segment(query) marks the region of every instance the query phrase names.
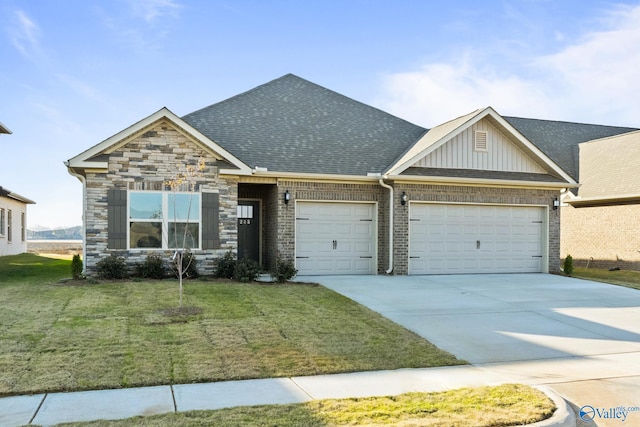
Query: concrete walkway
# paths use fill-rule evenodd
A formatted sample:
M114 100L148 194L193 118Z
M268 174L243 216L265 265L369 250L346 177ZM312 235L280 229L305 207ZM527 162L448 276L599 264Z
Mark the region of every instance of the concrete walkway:
M494 385L513 382L544 387L552 397L560 395L573 404L575 411L586 405L593 408L597 416L588 422L577 419L561 398L556 400L560 408L555 417L541 425L590 426L640 425L640 292L614 286L544 274L518 275L422 276L418 277L350 276L302 278L306 281L316 281L365 305L424 337L439 347L471 362L468 366L433 368L212 383L10 397L0 399L0 426L15 426L27 424L50 425L63 422L129 418L133 416L202 409L214 409L244 405L296 403L315 399L390 395L413 391L438 391L469 386ZM620 406L638 408L638 412L627 412L625 420L601 416Z
M514 381L506 376L513 367L505 366L482 367L469 365L426 369L408 369L329 375L209 383L65 393L56 393L0 398L0 427L11 427L31 424L47 426L65 422L105 419L122 419L132 417L195 410L211 410L237 406L272 404L300 403L316 399L393 395L414 391L427 392L486 385L497 385ZM547 389L546 391L555 401L559 409L552 419L535 425L541 426L575 426L575 417L563 400ZM539 381L523 378L528 384L539 385Z

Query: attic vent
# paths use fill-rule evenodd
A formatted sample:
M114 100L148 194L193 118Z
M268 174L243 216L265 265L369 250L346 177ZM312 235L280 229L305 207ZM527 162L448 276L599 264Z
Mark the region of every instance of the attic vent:
M474 151L479 151L484 152L488 151L488 132L486 131L482 131L476 130L474 134Z

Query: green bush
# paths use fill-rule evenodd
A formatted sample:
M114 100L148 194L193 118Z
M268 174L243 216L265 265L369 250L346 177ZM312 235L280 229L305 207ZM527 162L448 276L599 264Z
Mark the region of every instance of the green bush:
M75 254L72 258L71 265L71 272L73 279L81 279L82 277L83 268L83 264L79 254Z
M214 263L215 263L214 276L218 278L233 278L236 265L236 257L230 250L224 254L226 255L216 259Z
M565 276L566 275L571 276L572 273L574 268L573 265L573 259L571 255L567 255L567 256L564 261L563 268Z
M197 261L194 255L190 251L186 250L183 254L182 259L182 266L183 278L187 278L191 279L199 277L199 273L197 269ZM172 268L173 268L174 273L178 274L177 262L179 262L179 257L175 257Z
M151 254L145 258L144 263L136 265L136 276L141 278L162 279L166 277L166 270L163 259L159 255Z
M291 279L296 275L298 271L295 267L294 261L290 260L285 260L279 257L277 257L275 269L271 272L271 276L276 282L283 283Z
M234 271L233 275L233 279L239 281L244 282L255 281L261 272L261 268L259 264L254 260L248 258L244 258L243 260L237 262Z
M123 279L128 277L128 273L126 264L123 257L113 254L108 257L101 259L96 265L96 270L97 274L100 278L109 280L114 279Z

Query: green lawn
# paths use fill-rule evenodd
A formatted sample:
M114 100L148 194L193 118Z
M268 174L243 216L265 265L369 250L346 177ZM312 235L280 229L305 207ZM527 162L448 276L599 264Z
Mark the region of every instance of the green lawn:
M49 259L32 255L0 257L0 395L140 386L319 374L371 370L453 365L464 363L405 329L352 301L320 286L296 284L279 285L224 283L205 281L186 282L185 305L194 308L189 315L171 315L178 302L178 284L175 280L138 282L134 281L98 283L58 283L59 278L70 276L70 261Z
M584 268L574 268L572 276L574 277L603 282L627 287L640 290L640 272L628 270L619 270L609 271L608 269Z
M501 386L469 388L433 393L409 393L397 396L313 401L304 404L272 405L232 408L213 411L196 411L147 417L137 417L124 420L64 424L59 426L123 427L143 425L148 427L169 425L177 427L210 426L265 426L298 427L358 425L408 425L413 426L470 427L520 425L536 422L550 417L555 409L553 402L540 391L523 385L506 384Z

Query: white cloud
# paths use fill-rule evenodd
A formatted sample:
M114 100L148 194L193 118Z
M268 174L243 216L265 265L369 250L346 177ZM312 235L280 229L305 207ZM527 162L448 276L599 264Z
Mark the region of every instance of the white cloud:
M426 64L421 69L384 76L383 97L376 102L382 108L414 122L430 127L491 104L500 114L616 125L640 126L640 80L637 75L640 65L640 6L632 7L619 7L605 15L598 28L558 51L549 55L533 57L523 53L519 63L525 65L519 70L505 70L506 65L500 58L462 53L458 57L447 62Z
M160 18L166 16L175 17L177 12L181 6L173 0L131 0L129 3L134 16L140 17L146 22L150 24Z
M17 10L14 14L14 24L9 30L9 36L13 45L22 54L28 58L32 58L39 54L40 49L39 38L40 40L41 31L38 25L22 10Z

